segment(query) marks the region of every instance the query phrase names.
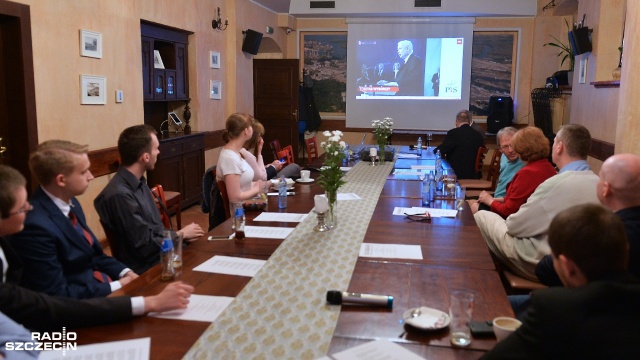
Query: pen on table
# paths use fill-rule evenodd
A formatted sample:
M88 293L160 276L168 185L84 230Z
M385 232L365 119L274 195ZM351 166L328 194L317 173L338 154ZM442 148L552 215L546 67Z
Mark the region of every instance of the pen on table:
M275 192L270 192L266 194L269 196L279 196L279 193ZM297 194L294 192L287 192L287 195L290 196Z

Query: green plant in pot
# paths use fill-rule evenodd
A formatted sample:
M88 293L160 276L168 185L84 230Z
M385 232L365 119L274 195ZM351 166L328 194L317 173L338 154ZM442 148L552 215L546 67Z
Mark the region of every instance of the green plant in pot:
M570 60L570 67L569 71L574 72L575 56L571 47L569 43L569 39L567 38L567 42L566 44L559 40L559 39L552 35L552 37L555 42L548 42L542 46L550 46L558 48L560 50L557 55L558 57L562 56L561 67L565 61ZM565 18L565 22L567 29L567 36L570 30L569 23Z

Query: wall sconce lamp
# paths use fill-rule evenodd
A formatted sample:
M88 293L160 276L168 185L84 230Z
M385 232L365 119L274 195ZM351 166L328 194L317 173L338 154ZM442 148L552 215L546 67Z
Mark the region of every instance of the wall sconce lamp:
M217 19L212 20L212 27L213 29L224 30L227 28L228 24L228 17L224 22L223 24L220 13L220 7L218 7L217 10Z

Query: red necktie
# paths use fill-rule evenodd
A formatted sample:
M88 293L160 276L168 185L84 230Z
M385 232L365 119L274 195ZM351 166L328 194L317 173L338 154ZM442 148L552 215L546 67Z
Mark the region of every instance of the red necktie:
M68 216L72 224L77 232L82 236L83 236L90 246L94 243L90 233L79 223L76 214L71 209ZM93 272L93 274L95 279L103 283L108 283L112 281L109 276L97 270Z

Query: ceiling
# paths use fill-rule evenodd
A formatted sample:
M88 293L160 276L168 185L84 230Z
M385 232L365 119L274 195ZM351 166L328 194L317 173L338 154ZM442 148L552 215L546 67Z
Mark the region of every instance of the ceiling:
M251 0L251 1L271 10L277 13L289 13L290 5L290 0Z

